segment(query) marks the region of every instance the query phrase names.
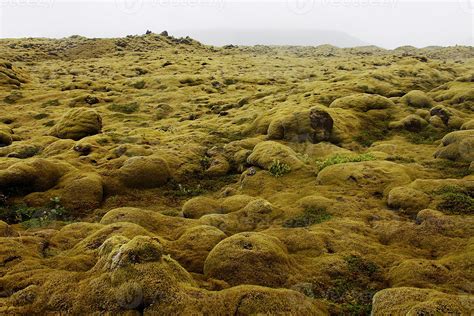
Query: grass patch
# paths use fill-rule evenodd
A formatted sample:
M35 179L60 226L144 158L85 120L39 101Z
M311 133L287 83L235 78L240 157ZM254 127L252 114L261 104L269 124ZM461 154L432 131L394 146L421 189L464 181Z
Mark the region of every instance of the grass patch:
M291 171L291 167L287 164L283 163L278 160L274 160L271 165L269 169L269 172L275 177L281 177Z
M442 202L438 203L438 209L444 212L454 214L474 214L474 192L471 192L464 188L456 186L446 186L435 192L437 194L442 198Z
M137 102L132 102L134 103L124 104L115 104L115 103L108 106L108 109L114 112L118 112L126 114L131 114L136 112L139 110L139 106Z
M43 207L29 207L23 204L11 205L7 205L5 201L0 209L0 220L4 221L11 224L20 223L26 228L33 228L46 226L53 221L63 219L67 215L67 211L61 204L59 197L53 197L48 204Z
M443 138L447 133L451 132L451 130L445 131L447 130L439 130L435 128L430 125L429 124L426 128L419 132L415 132L403 131L399 132L410 142L416 144L431 144Z
M321 170L329 166L337 164L347 163L354 162L371 161L376 160L376 157L369 153L365 153L367 154L351 155L337 154L332 156L325 160L321 161L317 161L317 167Z
M302 227L306 227L310 226L314 224L318 224L331 219L331 214L327 213L325 209L321 208L308 208L301 214L293 218L287 220L283 223L283 227L290 228Z

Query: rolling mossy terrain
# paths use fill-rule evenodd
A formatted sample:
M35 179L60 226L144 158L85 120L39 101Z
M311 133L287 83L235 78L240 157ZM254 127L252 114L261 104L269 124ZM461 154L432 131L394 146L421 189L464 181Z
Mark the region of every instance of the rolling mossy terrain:
M224 315L269 314L312 315L470 315L474 307L474 47L403 47L392 50L369 47L341 49L327 45L315 47L209 47L191 39L152 34L115 39L89 39L78 36L62 39L0 39L0 314L82 314L139 315L143 314Z

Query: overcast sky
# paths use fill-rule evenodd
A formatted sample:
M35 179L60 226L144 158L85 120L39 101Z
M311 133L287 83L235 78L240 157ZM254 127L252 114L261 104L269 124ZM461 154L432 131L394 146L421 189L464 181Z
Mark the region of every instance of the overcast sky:
M189 35L207 44L221 45L226 44L302 44L313 45L325 42L342 46L351 46L361 44L372 44L387 48L409 45L420 47L432 45L474 45L474 0L441 1L437 0L418 1L396 0L301 0L259 1L199 0L112 0L104 1L38 0L0 0L0 38L30 37L64 37L77 34L89 37L119 37L131 34L142 34L148 29L157 33L167 29L171 35L182 36Z

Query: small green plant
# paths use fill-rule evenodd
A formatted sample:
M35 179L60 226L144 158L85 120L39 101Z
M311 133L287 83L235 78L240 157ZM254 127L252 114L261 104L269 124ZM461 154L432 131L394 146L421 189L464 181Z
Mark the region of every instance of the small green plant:
M211 159L207 156L203 156L200 160L200 164L203 170L207 170L211 165Z
M336 154L323 161L317 161L317 167L321 170L329 166L337 164L354 162L371 161L376 160L376 157L369 153L364 153L366 154L354 155Z
M327 213L325 209L321 208L308 208L301 214L293 218L286 220L283 224L284 227L291 228L302 227L306 227L310 226L314 224L318 224L331 219L331 214Z
M438 194L441 197L442 201L438 204L438 208L443 211L448 213L459 214L474 214L474 192L471 192L466 189L456 186L445 186L439 190L434 193Z
M288 164L280 162L279 160L274 160L271 165L269 169L269 172L275 177L281 177L291 171L291 167Z
M58 220L62 219L67 215L67 211L62 205L59 197L53 197L46 206L37 208L38 207L29 207L23 204L0 207L0 219L10 223L22 223L23 227L29 228L45 226L54 220Z
M374 274L378 271L378 266L374 263L370 261L365 260L359 256L351 255L344 258L348 267L351 272L356 273L360 273L368 276L372 276Z
M134 102L133 103L125 104L115 104L115 103L108 106L108 109L115 112L118 112L126 114L131 114L138 111L139 107L138 103Z

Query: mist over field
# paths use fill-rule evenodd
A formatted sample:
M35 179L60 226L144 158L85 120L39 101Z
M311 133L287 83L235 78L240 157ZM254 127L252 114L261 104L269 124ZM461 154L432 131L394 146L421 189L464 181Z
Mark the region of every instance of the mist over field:
M71 1L57 0L3 0L0 6L0 37L65 37L76 34L91 37L119 37L131 34L140 34L149 29L156 32L167 30L172 34L179 36L189 35L206 44L215 45L233 44L238 45L314 45L329 44L341 47L350 47L364 45L375 45L385 48L394 48L405 45L420 47L436 45L473 45L474 24L473 19L474 6L471 0L446 1L432 0L409 1L405 0L343 0L251 1L207 0L182 0L178 1L150 0Z

